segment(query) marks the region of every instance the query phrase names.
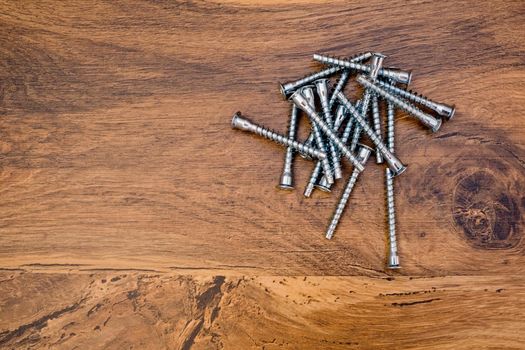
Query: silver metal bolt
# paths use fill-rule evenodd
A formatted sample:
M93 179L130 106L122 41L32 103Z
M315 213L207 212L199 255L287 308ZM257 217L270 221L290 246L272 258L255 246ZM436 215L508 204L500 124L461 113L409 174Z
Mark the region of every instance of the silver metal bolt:
M293 161L294 151L292 147L288 147L286 150L285 155L283 171L280 180L279 188L283 189L287 189L288 190L293 189ZM293 103L289 121L288 132L288 139L295 140L299 110Z
M388 268L392 269L399 268L399 257L397 251L396 224L395 206L394 197L394 186L393 182L394 180L391 171L387 168L385 171L385 175L387 198L388 227L389 233L389 239L388 264ZM394 152L394 105L388 101L387 104L387 146L392 153Z
M413 105L400 98L399 98L383 89L365 77L361 75L357 77L357 81L367 89L371 90L377 94L385 99L390 101L400 108L404 110L411 115L419 120L425 125L429 127L434 133L440 128L441 124L441 119L434 118L434 117L422 111Z
M251 132L276 142L286 146L290 146L299 151L300 152L307 153L316 158L321 160L326 159L327 155L326 153L310 147L296 141L291 140L286 137L271 130L262 126L256 124L246 118L242 116L240 112L234 114L232 121L232 126L233 128Z
M426 97L411 90L406 90L383 81L378 81L375 82L379 86L385 89L389 92L400 96L408 100L422 105L434 111L440 115L448 119L448 120L452 119L455 113L455 105L449 105L433 101Z
M373 94L372 99L372 116L374 128L375 132L379 138L380 139L382 140L381 123L379 109L379 105L378 98L376 94ZM380 152L376 152L376 163L379 164L383 163L382 153Z
M363 117L351 104L345 96L341 93L338 93L338 98L341 104L343 104L346 108L360 125L363 130L374 144L378 150L383 153L384 158L395 176L399 175L406 170L406 166L403 165L402 162L393 155L370 127L366 121Z
M334 128L334 124L328 99L328 79L320 79L315 81L316 86L318 95L319 96L325 121L329 127L333 130ZM341 179L343 176L336 146L333 142L329 142L330 157L329 157L333 167L333 174L335 179Z
M320 128L317 124L312 121L312 133L314 136L317 147L321 152L326 152L326 147L322 135ZM311 84L303 87L296 92L301 93L311 107L315 110L315 101L314 88ZM332 183L334 182L333 175L328 158L322 160L321 163L324 173L327 177L328 181Z
M364 72L369 72L373 69L371 66L358 63L347 60L340 59L324 55L314 54L313 59L325 64L347 68L357 70ZM409 84L411 79L411 72L407 72L394 68L389 69L385 68L381 68L378 72L379 75L388 78L395 80L397 82L405 84Z
M280 84L280 90L283 96L287 98L294 92L298 89L318 79L328 77L338 72L344 68L341 67L331 67L324 70L304 77L296 81L288 82L284 84ZM373 53L368 52L362 53L352 57L347 61L351 62L358 62L363 61L367 59L372 56Z
M322 119L316 111L309 105L307 100L300 93L296 92L290 98L295 102L297 106L307 114L313 122L317 124L331 141L334 142L344 156L352 163L354 167L360 171L364 170L364 166L360 163L352 153L340 139L332 130ZM343 93L339 93L338 96L342 94Z
M354 169L351 176L348 181L344 191L337 205L331 221L326 232L326 238L331 240L338 224L348 201L355 184L359 176L360 172ZM361 145L358 152L358 158L361 163L365 164L369 157L372 149L367 146Z
M341 73L341 74L333 90L329 101L329 105L330 109L332 108L336 100L336 95L343 90L351 74L350 70L346 69L344 69Z

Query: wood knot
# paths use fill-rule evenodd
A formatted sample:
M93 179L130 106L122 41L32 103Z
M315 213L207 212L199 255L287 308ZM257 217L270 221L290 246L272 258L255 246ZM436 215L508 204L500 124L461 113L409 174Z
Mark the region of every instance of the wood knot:
M504 177L497 177L487 171L481 170L459 180L455 189L453 203L453 217L456 224L463 232L469 243L475 247L487 249L506 249L514 247L520 240L519 224L521 215L519 204L519 198L514 198L512 193L508 189Z

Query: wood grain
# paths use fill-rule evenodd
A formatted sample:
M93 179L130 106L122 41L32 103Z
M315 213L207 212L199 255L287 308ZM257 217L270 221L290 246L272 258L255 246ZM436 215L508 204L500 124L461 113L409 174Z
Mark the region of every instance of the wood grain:
M229 0L224 2L186 1L0 2L0 268L7 275L1 284L0 346L27 348L47 347L68 348L318 348L401 348L522 348L523 291L525 186L525 159L523 111L525 105L524 60L525 6L522 1L463 2L385 2L261 1ZM282 169L283 148L230 128L230 117L238 109L261 124L285 132L290 105L280 97L276 82L295 79L323 67L310 60L313 52L345 56L369 50L389 55L384 64L414 70L412 89L457 107L456 117L433 135L400 111L396 117L397 153L409 168L396 182L396 200L402 269L391 282L385 269L386 225L382 166L370 165L358 182L335 238L328 242L322 236L343 184L339 183L330 197L316 192L310 200L301 195L313 164L300 158L295 163L297 191L288 193L275 189ZM354 100L362 91L352 83L345 92ZM118 316L111 316L116 324L102 325L113 307ZM304 287L316 301L305 307ZM301 139L306 135L308 124L301 118ZM320 285L307 287L302 276ZM87 312L100 303L101 312Z

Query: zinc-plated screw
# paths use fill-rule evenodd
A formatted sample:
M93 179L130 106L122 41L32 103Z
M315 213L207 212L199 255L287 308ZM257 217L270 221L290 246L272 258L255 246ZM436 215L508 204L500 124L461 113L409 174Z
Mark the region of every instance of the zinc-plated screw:
M364 167L349 150L346 146L341 140L333 131L322 119L316 111L309 105L307 100L300 93L296 92L289 97L294 101L299 108L305 112L309 116L313 123L316 123L330 140L330 141L334 142L341 152L353 165L358 171L364 170ZM339 93L338 96L342 94L343 93Z
M433 101L426 97L411 90L406 90L393 85L383 81L376 81L377 85L385 89L389 92L400 96L405 98L410 101L420 104L434 111L440 115L448 119L448 120L452 119L455 113L455 105L449 105Z
M374 53L371 61L369 75L372 80L375 81L382 67L383 61L387 57L379 53ZM359 141L362 130L361 125L357 124L353 134L350 146L350 150L355 150ZM361 114L366 118L368 111L370 101L371 97L371 93L369 90L365 90L364 94L362 107L361 110Z
M294 151L292 147L288 147L286 150L285 155L283 171L280 180L279 188L283 189L293 189L293 161ZM296 133L297 127L297 122L299 110L293 103L289 121L288 132L288 139L295 140Z
M280 90L284 98L288 98L291 94L301 87L311 83L316 80L321 78L325 78L330 76L335 73L343 69L342 67L331 67L324 70L304 77L296 81L290 82L284 84L280 84ZM372 56L372 53L366 52L367 53L362 53L352 57L348 60L351 62L358 62L363 61L367 59Z
M345 128L341 137L341 140L346 144L351 134L352 127L354 123L354 118L350 118ZM315 183L315 187L325 192L331 192L331 185L333 184L328 183L328 182L324 176L323 176L320 181L316 184ZM362 100L358 100L355 105L355 108L359 110L359 108L362 102ZM315 176L313 180L311 176L310 182L311 180L314 184L319 174L312 174L312 176ZM346 113L346 109L344 107L344 106L340 105L344 110Z
M315 54L313 56L314 60L330 65L334 66L338 66L361 71L364 72L370 72L372 68L371 66L358 63L350 61L323 55ZM395 80L397 82L405 84L409 84L411 79L411 72L407 72L399 70L394 68L390 69L384 68L380 68L378 74L381 76Z
M311 107L315 110L315 101L314 88L311 84L303 87L299 90L297 92L303 96ZM319 127L316 123L312 122L312 133L314 136L317 147L321 152L326 152L326 147L322 135L321 131ZM329 158L321 160L321 163L324 173L327 177L328 181L332 183L334 182L333 175L329 162Z
M321 163L322 162L318 161L311 175L304 192L304 197L310 197L312 193L315 186L320 186L315 184L316 183L321 171ZM339 105L336 112L336 116L334 124L334 131L338 131L344 120L347 114L343 105ZM328 184L325 177L322 177L321 181L325 181L324 182L328 188L328 192L331 185L332 184ZM350 119L347 124L345 131L349 127L351 128L352 119ZM341 140L346 143L346 140L343 133ZM340 153L338 156L340 157Z
M385 159L393 173L394 176L398 175L405 171L406 167L402 164L400 160L395 157L387 148L384 144L378 137L376 133L370 127L366 121L363 117L351 104L345 96L341 92L338 95L339 102L344 105L348 111L352 114L355 119L360 125L363 130L374 144L378 151L382 152Z
M346 84L351 74L350 70L346 69L342 71L337 83L333 90L329 101L329 106L331 110L332 107L336 100L336 96L339 92L343 91L344 87Z
M373 94L372 99L372 120L373 118L374 129L380 140L381 139L382 141L381 122L379 110L379 105L378 98L376 94ZM383 160L381 152L376 152L376 163L378 164L382 164Z
M251 132L276 142L286 146L290 146L299 151L300 152L307 153L316 158L321 159L326 159L327 154L318 150L305 145L296 141L288 139L287 137L277 133L269 129L254 123L242 116L240 112L234 114L232 121L232 127L238 129Z
M348 201L351 193L360 173L354 169L351 176L339 201L330 223L326 232L326 238L331 239L339 222ZM369 157L372 149L367 146L361 145L361 146L358 152L358 158L361 163L365 164Z
M389 242L388 263L388 267L392 269L399 268L399 257L397 251L396 224L395 212L394 191L393 176L388 167L385 171L385 175L387 196L388 227L389 231ZM390 151L394 153L394 106L391 102L387 102L387 145Z
M320 99L321 104L325 121L329 127L333 130L334 128L334 124L328 99L328 79L320 79L315 81L316 86L318 95ZM333 142L329 142L330 155L330 159L333 167L333 174L335 179L341 179L343 175L342 174L341 166L339 160L337 149Z
M411 115L419 120L425 125L429 127L434 133L440 128L441 124L441 119L434 118L434 117L422 111L413 105L398 97L388 92L384 89L378 86L373 82L361 75L357 76L357 81L367 89L371 90L385 99L390 101L400 108L404 110Z

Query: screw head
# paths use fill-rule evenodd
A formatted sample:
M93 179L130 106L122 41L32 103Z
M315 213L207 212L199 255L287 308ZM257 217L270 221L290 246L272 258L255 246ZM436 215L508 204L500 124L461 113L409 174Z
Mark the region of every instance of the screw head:
M280 184L277 186L281 189L286 190L292 190L294 189L293 184L293 179L291 174L287 172L285 173L283 173L281 177Z

